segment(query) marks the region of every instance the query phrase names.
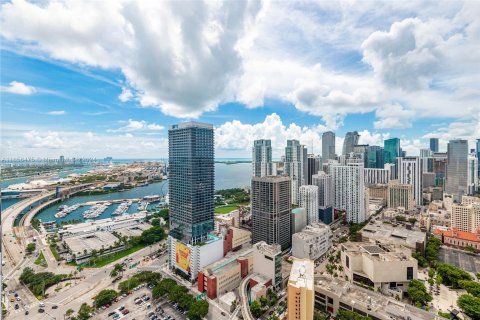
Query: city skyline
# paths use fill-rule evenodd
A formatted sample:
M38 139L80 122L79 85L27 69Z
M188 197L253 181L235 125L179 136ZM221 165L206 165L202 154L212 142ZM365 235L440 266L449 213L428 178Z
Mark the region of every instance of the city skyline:
M6 156L79 156L127 158L154 158L167 151L167 129L169 125L192 119L213 124L218 157L248 157L254 139L271 139L273 156L278 158L288 139L297 139L309 149L309 153L321 154L321 134L329 129L335 132L337 155L342 150L344 135L350 131L359 131L361 144L382 145L385 138L399 137L408 155L418 155L420 148L428 148L431 136L439 138L440 151L445 151L449 139L468 139L470 149L480 134L479 80L474 66L479 64L478 57L464 53L478 50L475 19L480 11L472 2L389 3L364 2L347 6L333 6L326 2L301 4L283 3L242 2L236 6L212 6L207 3L194 2L206 15L194 22L172 2L163 2L147 7L145 2L122 2L93 8L91 3L59 3L57 11L52 3L38 4L19 1L2 3L0 12L2 44L1 49L2 149ZM126 15L124 8L135 8L136 12L149 18L140 23L136 17ZM80 23L84 28L75 28L78 12L96 12ZM163 25L154 24L150 18L167 14L177 19L166 19ZM204 30L190 35L168 33L168 29ZM374 8L376 13L366 21L361 18ZM154 41L157 34L167 34L165 41ZM145 39L133 32L141 28L145 31ZM118 30L114 38L107 37L112 30ZM237 19L223 19L224 14L230 14ZM281 34L292 34L283 39Z

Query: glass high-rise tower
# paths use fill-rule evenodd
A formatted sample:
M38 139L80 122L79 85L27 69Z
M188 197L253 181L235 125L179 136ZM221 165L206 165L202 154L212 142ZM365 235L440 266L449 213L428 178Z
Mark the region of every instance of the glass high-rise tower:
M328 160L332 160L335 159L335 133L330 131L329 131L322 133L322 164L324 164L328 163Z
M438 152L439 150L439 139L437 138L430 138L430 150L433 152Z
M254 145L252 149L252 175L257 177L270 176L272 175L272 168L273 164L272 159L272 153L271 140L266 140L263 139L259 140L255 140Z
M400 139L396 138L392 138L384 141L384 163L390 163L395 164L396 162L396 158L400 156Z
M458 139L449 141L447 148L447 164L446 171L445 192L452 195L456 201L460 202L462 195L467 194L468 174L468 141L466 140Z
M195 122L187 122L171 126L168 133L169 141L169 197L170 219L170 235L182 241L194 244L200 241L214 229L214 134L212 125Z
M343 146L343 150L342 154L347 156L352 152L354 152L354 146L358 144L359 138L360 136L357 131L353 131L355 132L347 132L346 136L345 137Z

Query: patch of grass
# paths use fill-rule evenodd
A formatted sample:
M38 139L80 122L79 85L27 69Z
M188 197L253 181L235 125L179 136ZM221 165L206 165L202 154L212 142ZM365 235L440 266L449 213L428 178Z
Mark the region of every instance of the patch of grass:
M104 256L96 258L95 261L88 262L81 264L82 267L86 267L99 268L104 266L117 260L127 256L145 247L144 245L136 245L125 250ZM78 265L73 262L68 263L68 264L73 266L77 266Z
M237 205L235 204L229 204L231 205L227 205L216 207L214 211L216 215L217 214L226 214L231 212L232 211L237 209Z
M36 260L34 262L35 264L43 267L47 267L48 265L42 251L41 251L38 256Z
M57 261L61 261L62 259L59 254L58 252L55 244L52 244L49 246L52 253L52 254L56 260Z

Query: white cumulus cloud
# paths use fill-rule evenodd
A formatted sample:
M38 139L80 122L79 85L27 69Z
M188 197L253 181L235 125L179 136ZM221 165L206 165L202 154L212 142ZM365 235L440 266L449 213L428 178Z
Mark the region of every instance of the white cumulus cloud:
M26 85L25 83L15 81L11 81L8 86L1 86L1 91L2 91L15 94L24 95L30 95L36 92L36 90L34 87Z

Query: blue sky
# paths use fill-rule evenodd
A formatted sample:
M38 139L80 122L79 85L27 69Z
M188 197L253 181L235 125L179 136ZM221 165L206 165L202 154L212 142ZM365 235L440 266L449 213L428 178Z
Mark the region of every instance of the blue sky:
M449 138L469 139L472 149L474 138L480 138L480 57L470 52L480 52L480 4L472 2L424 2L420 3L372 2L312 2L300 3L249 1L228 5L197 1L190 3L192 10L182 10L180 2L114 1L101 3L70 1L38 4L21 0L2 3L0 11L2 45L0 72L2 157L47 157L70 156L131 158L162 157L166 154L168 125L192 119L212 123L216 129L216 153L218 157L249 157L253 139L272 138L276 158L281 155L286 139L299 139L316 153L320 153L322 131L335 130L339 148L346 132L356 130L361 133L361 143L382 144L383 139L396 136L402 138L402 147L413 155L426 146L429 137L439 137L444 149Z

